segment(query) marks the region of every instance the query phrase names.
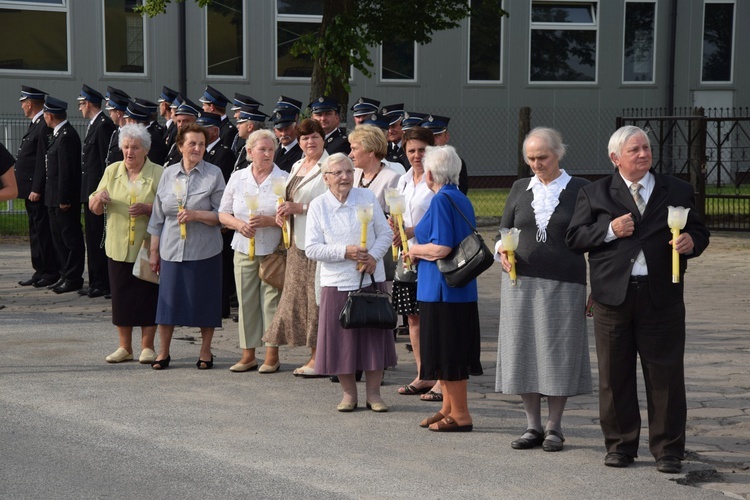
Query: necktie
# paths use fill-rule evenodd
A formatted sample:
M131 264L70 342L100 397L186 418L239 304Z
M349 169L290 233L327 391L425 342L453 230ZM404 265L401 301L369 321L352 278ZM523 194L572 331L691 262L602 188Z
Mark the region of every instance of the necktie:
M631 183L630 190L634 200L641 215L644 213L646 207L646 203L640 193L640 189L643 187L638 183ZM643 251L640 251L636 260L639 265L645 266L646 262L645 257Z
M640 193L640 189L643 187L638 183L631 183L630 190L634 200L641 215L645 212L646 204Z

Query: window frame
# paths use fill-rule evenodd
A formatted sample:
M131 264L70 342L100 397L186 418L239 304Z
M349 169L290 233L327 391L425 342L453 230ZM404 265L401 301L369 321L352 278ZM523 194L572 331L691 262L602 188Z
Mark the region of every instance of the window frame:
M274 15L274 42L273 46L274 54L274 78L276 81L291 82L310 82L310 76L302 77L280 76L279 73L278 46L279 42L278 38L279 22L290 22L316 24L319 26L322 24L323 15L291 14L279 14L278 6L278 2L275 2Z
M63 71L32 69L28 70L20 69L0 69L0 75L19 75L28 76L32 75L49 76L68 76L72 75L72 56L71 21L70 8L68 0L62 0L58 3L33 3L20 1L4 0L0 0L0 10L5 9L11 9L35 11L50 12L64 12L66 19L66 38L67 70Z
M555 85L588 86L599 85L599 80L600 33L601 24L600 20L601 10L601 0L543 0L531 0L529 3L529 24L527 81L527 85L551 86ZM532 44L533 32L536 30L553 31L594 31L596 47L594 61L594 79L590 81L580 81L568 80L562 81L558 80L554 81L537 81L531 79L532 52L533 52ZM532 21L532 16L533 8L535 3L556 4L577 4L595 6L595 14L593 17L593 23L589 24L583 23L545 23Z
M700 67L699 84L708 86L715 85L734 85L734 74L736 54L737 44L737 0L704 0L702 10L700 46ZM732 27L732 56L730 62L730 76L729 80L703 80L704 58L704 43L706 15L706 8L708 4L730 4L733 6Z
M625 0L623 7L623 20L622 25L623 29L621 58L622 60L621 85L633 85L637 86L644 85L655 85L657 76L656 74L657 68L656 64L658 44L658 26L659 2L656 0ZM653 45L653 51L652 66L651 70L653 78L649 81L643 81L625 80L625 38L626 36L627 6L632 3L650 3L654 5Z
M249 61L248 57L249 53L248 32L248 16L247 10L253 3L242 0L240 4L242 8L242 34L243 42L242 46L243 50L242 59L242 75L210 75L208 65L208 8L211 6L207 6L203 9L204 29L203 39L204 57L204 77L208 80L214 81L221 80L247 80L249 77L248 73Z
M472 85L502 85L504 82L504 58L505 38L507 26L506 27L507 16L502 16L500 23L500 39L499 62L499 80L471 80L471 15L467 19L467 36L466 69L466 83ZM505 8L505 0L500 0L501 8Z
M378 79L380 83L393 84L403 84L418 83L418 63L419 59L418 48L418 44L415 40L414 45L414 55L413 59L414 73L413 78L409 79L395 79L383 78L383 45L379 45L379 58Z
M143 72L139 73L131 72L108 72L107 68L106 25L106 21L105 6L106 0L102 0L101 6L102 38L103 43L102 48L103 59L102 60L102 72L104 76L113 76L127 78L142 78L148 76L149 51L148 50L148 31L145 16L141 16L143 29ZM142 0L138 1L142 4Z

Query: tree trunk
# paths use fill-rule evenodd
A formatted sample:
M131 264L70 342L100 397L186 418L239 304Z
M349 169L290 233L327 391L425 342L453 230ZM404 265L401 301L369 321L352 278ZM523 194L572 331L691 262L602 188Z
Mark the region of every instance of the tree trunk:
M346 88L348 82L348 77L350 73L347 71L344 80L334 80L332 84L332 88L326 93L326 86L325 61L321 58L317 58L314 62L310 91L310 102L321 96L326 95L332 97L338 101L340 105L341 122L345 125L347 118L349 92ZM325 0L322 21L319 33L319 39L323 39L324 34L333 21L336 16L342 14L352 15L354 11L354 0ZM350 66L349 60L343 60L338 62L344 67Z

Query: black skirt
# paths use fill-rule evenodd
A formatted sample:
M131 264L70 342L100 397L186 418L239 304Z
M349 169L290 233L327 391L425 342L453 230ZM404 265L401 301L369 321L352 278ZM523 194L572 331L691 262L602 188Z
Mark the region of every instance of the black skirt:
M454 303L450 302L427 302L419 301L421 361L420 380L436 380L457 381L469 379L469 375L483 375L480 360L480 328L477 302Z
M131 327L136 326L152 326L156 325L155 319L159 287L155 284L134 277L132 273L134 263L115 261L108 257L108 268L110 284L112 307L112 323L117 326Z

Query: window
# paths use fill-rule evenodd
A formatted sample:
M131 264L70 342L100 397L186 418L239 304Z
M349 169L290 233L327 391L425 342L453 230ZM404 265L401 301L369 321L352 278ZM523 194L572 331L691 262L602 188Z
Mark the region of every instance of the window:
M49 1L0 2L0 22L4 42L0 44L0 70L69 72L68 18L66 1L60 0L47 0ZM34 26L34 30L30 30L28 26Z
M530 71L529 78L530 82L596 82L597 41L598 29L598 2L532 1L531 10Z
M380 77L382 81L416 81L416 42L395 36L390 40L381 46L381 55L380 60L381 64Z
M702 73L701 82L732 82L733 47L734 37L734 2L713 2L706 0L704 7L703 50Z
M104 51L106 73L145 74L144 53L144 19L133 10L140 2L140 0L103 0L105 46Z
M207 76L235 76L240 77L244 76L244 58L243 54L244 40L244 13L242 0L223 0L219 2L213 2L206 7L207 59Z
M309 33L316 33L319 29L322 21L323 7L323 0L277 0L276 33L277 56L276 61L276 77L281 78L297 78L308 79L312 76L313 66L313 59L308 55L296 57L291 54L290 50L294 43L302 36Z
M502 0L471 0L472 13L469 22L469 53L468 78L469 82L499 82L501 78L502 18L493 9L502 7Z
M646 2L626 2L625 7L623 70L623 82L628 83L638 82L643 83L654 83L655 47L655 32L656 4L653 0Z

